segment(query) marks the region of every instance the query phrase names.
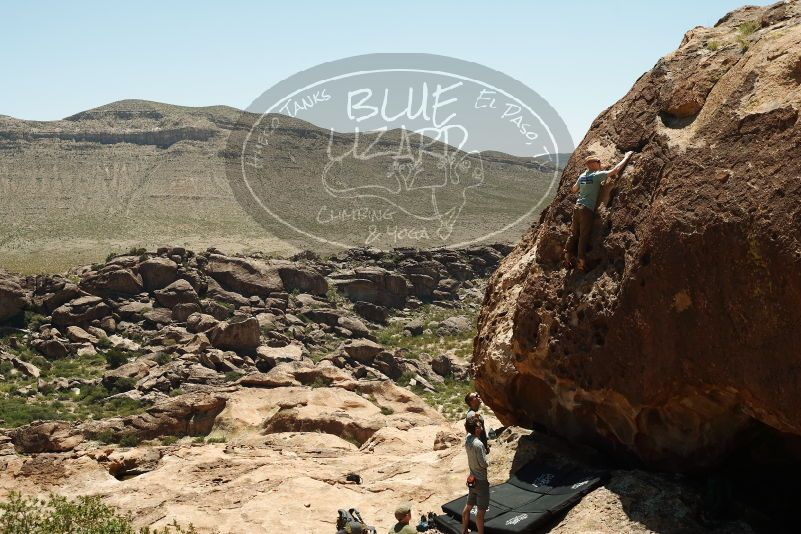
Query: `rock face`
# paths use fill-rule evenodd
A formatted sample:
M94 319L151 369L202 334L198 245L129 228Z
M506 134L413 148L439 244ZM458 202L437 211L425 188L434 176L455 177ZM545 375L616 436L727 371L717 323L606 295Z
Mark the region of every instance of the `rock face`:
M630 92L598 117L567 166L556 199L491 278L480 320L474 355L478 391L505 424L541 424L562 435L662 468L691 469L720 462L744 432L801 434L801 367L797 364L801 334L794 324L801 296L801 162L797 157L801 136L798 114L801 104L801 4L788 1L764 8L746 7L729 14L711 28L690 29L678 49L637 80ZM569 232L574 195L569 192L587 152L595 152L609 168L628 150L636 152L625 172L601 193L588 256L588 272L566 271L561 264L561 251Z

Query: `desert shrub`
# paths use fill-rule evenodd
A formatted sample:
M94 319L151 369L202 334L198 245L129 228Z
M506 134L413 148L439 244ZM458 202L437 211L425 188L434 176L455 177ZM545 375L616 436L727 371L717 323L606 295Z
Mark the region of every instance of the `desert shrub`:
M760 20L753 19L743 23L738 26L738 30L741 35L746 36L750 35L757 31L760 27Z
M78 532L89 534L135 534L134 530L129 519L118 515L110 508L105 505L96 497L82 497L74 501L53 495L47 501L23 497L16 493L12 493L7 502L0 504L0 531L4 534L70 534Z
M104 430L96 435L95 438L99 442L107 444L116 443L118 440L118 436L114 431L110 430Z
M308 385L313 389L330 387L332 382L331 378L321 377L317 377Z
M0 420L6 421L1 426L12 428L19 427L37 420L50 420L59 419L60 415L58 410L47 404L29 403L24 399L9 396L4 398L0 396Z
M108 365L111 369L115 369L128 362L129 359L135 356L135 354L126 350L113 347L104 352L104 356Z
M402 386L408 386L415 375L416 374L410 371L406 371L398 378L397 383Z
M138 530L133 526L131 514L123 515L101 501L99 497L90 497L84 496L71 500L52 494L47 500L25 497L13 491L4 502L0 503L0 533L5 534L193 534L197 532L192 525L185 529L174 522L171 526L154 530L144 527Z
M119 444L124 447L135 447L141 443L141 439L137 436L133 434L126 434L120 438Z
M28 354L24 353L20 355L23 360L33 364L40 368L44 373L50 372L52 368L52 363L45 358L40 354L36 353L32 353Z
M339 293L335 287L331 286L327 291L326 296L329 301L335 303L341 303L346 300L344 296Z
M736 40L740 47L741 51L744 51L748 49L750 44L748 40L748 37L759 29L761 23L757 20L751 20L743 23L738 26L739 35L737 36Z
M28 345L26 341L18 336L16 336L18 344L16 348L3 347L3 350L10 352L15 355L20 359L27 362L32 363L43 370L47 370L51 367L51 363L39 353L34 350Z
M34 331L39 329L39 328L46 320L45 316L31 311L24 311L24 320L27 327L30 331Z
M103 356L95 354L96 355L86 355L56 360L51 364L47 374L58 377L71 378L75 377L84 378L99 377L105 369L106 361Z
M213 302L222 307L228 310L234 310L236 306L232 303L216 299L212 299Z
M244 373L243 373L239 371L229 371L225 373L225 381L228 382L233 382L244 376Z
M114 382L109 391L111 394L122 393L129 391L135 388L136 380L132 378L128 377L120 377Z
M124 397L108 399L110 393L103 385L85 384L80 386L78 393L54 391L50 385L39 388L39 396L27 398L0 393L0 420L5 421L0 426L13 428L27 424L37 420L63 420L70 421L132 415L142 412L147 405L141 401ZM14 381L8 385L13 393L14 388L33 385L24 381Z
M103 385L88 384L84 384L79 387L78 400L83 402L92 404L101 402L110 395L108 391Z
M226 434L224 433L215 432L206 437L205 442L208 444L215 444L226 443L228 438Z
M145 406L141 401L123 397L106 400L94 406L91 412L96 418L103 418L117 416L126 416L141 413Z

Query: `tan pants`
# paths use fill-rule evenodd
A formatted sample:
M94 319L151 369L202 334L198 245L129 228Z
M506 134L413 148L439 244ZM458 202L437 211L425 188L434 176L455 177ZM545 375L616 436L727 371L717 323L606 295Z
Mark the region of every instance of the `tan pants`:
M577 204L573 209L571 231L571 235L565 246L565 252L570 258L575 257L576 253L576 246L578 243L578 258L584 261L587 245L591 232L594 216L594 212L588 208Z

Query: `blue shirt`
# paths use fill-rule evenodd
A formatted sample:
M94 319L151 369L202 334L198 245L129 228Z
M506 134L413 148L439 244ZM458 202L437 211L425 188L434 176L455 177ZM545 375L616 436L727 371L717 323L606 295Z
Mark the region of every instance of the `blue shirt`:
M594 212L595 209L602 181L606 179L609 173L603 170L593 171L588 170L581 174L577 179L576 184L579 188L577 204L588 208Z

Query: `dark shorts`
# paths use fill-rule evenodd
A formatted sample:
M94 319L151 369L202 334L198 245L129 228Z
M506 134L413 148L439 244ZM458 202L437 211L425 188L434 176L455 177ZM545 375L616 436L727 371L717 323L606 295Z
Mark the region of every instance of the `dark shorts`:
M488 509L489 505L490 486L488 480L483 481L478 479L476 484L473 488L469 488L467 503L468 506L472 506L476 505L478 509L486 511Z

